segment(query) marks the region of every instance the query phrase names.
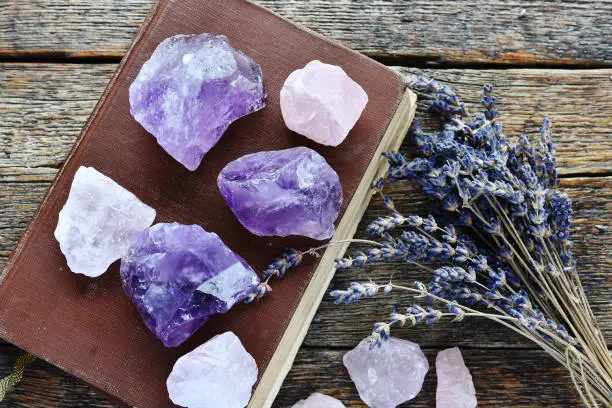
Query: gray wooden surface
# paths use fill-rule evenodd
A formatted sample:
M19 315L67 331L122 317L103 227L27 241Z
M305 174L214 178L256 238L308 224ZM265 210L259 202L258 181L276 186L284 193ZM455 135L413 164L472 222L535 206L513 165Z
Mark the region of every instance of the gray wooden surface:
M535 133L543 115L552 117L563 186L576 204L575 249L587 292L608 340L612 342L612 282L610 252L612 237L594 226L609 223L612 215L612 139L610 115L612 111L612 3L604 1L559 2L443 1L334 1L258 1L281 14L391 65L410 77L423 71L455 87L474 111L478 108L479 90L482 83L494 83L507 137ZM6 0L0 6L0 66L0 265L4 264L75 139L150 6L151 0L64 1L60 0ZM480 407L571 407L580 405L568 376L551 358L513 333L486 322L469 321L395 331L396 335L420 343L433 364L437 350L459 344L474 377ZM347 407L363 407L342 365L342 354L370 332L372 323L385 318L394 305L407 305L409 301L392 295L347 306L336 306L326 300L322 305L274 406L286 407L316 390L341 398ZM113 407L106 399L51 365L38 361L26 370L26 378L2 404L12 407ZM397 264L384 264L375 268L339 272L330 287L343 287L355 279L388 277L393 272L396 280L426 279L422 272ZM394 186L403 213L427 214L426 204L413 185ZM421 394L405 406L434 407L436 374L431 370ZM0 342L0 375L6 374L20 350ZM382 212L375 199L359 228ZM417 116L426 124L433 123L422 107ZM519 9L526 8L526 17L518 20Z
M392 60L404 61L409 65L414 61L458 65L478 63L512 65L611 66L612 1L606 0L556 1L540 1L470 0L466 1L388 0L255 0L261 4L297 22L369 55ZM28 55L41 57L57 54L75 58L123 56L153 0L64 1L60 0L4 0L0 5L0 15L4 16L0 24L0 49L7 55L14 57ZM525 8L525 16L519 20L519 11Z

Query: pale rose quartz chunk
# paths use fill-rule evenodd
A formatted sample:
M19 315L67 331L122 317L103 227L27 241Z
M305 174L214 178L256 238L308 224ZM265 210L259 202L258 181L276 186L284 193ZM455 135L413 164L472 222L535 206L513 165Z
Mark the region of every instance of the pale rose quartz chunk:
M472 377L464 362L459 348L455 347L438 352L436 360L436 372L438 381L436 395L436 408L475 408L477 404L475 393L475 388L472 381Z
M319 393L312 393L307 399L299 401L291 407L294 408L345 408L345 405L338 400L332 397Z
M127 251L136 234L148 228L155 219L156 211L144 203L137 197L110 178L91 167L80 167L75 174L67 200L59 215L54 235L60 246L61 251L65 255L69 269L74 273L94 277L101 276L111 264L121 258Z
M171 401L180 406L190 408L244 408L250 400L253 386L257 378L258 372L255 360L245 349L237 336L232 332L226 332L212 338L207 342L181 357L176 362L170 375L167 380L167 388Z
M360 117L368 101L368 96L362 87L349 77L341 67L323 63L314 59L303 68L292 72L286 80L280 92L280 101L283 118L288 128L321 144L332 146L336 146L343 142Z
M421 391L425 376L429 368L428 360L421 350L419 345L405 340L390 337L387 341L383 342L382 347L371 348L368 339L364 340L355 348L344 355L343 360L345 366L359 393L360 398L371 408L394 408L406 401L413 399Z

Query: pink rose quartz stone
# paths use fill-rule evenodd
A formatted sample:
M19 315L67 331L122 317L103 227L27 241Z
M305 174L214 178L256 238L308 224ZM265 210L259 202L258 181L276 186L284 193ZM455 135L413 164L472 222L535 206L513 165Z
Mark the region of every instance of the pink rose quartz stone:
M472 381L472 377L464 362L459 348L453 347L439 352L436 359L437 388L436 395L436 408L473 408L477 407L477 400L475 394L475 388Z
M312 393L307 399L299 401L291 407L294 408L345 408L345 405L338 400L332 397L319 393Z
M368 101L368 96L362 87L349 77L341 67L323 63L314 59L303 68L292 72L286 80L280 92L280 101L283 118L288 128L323 145L336 146L343 142L360 117Z
M144 203L132 193L107 176L99 172L95 168L81 166L75 174L67 200L58 217L58 222L54 234L66 259L69 269L76 274L82 274L92 278L104 274L111 264L124 256L137 234L149 227L155 219L156 211Z
M177 405L189 408L244 408L248 403L252 394L252 388L257 379L258 369L255 360L245 349L237 336L232 332L226 332L214 337L177 360L167 381L167 388L171 401Z
M387 341L383 342L381 348L375 347L371 349L369 341L365 339L355 348L344 355L343 360L351 378L355 384L360 397L370 408L394 408L403 403L414 398L422 389L424 378L428 371L429 367L428 361L417 343L391 337Z

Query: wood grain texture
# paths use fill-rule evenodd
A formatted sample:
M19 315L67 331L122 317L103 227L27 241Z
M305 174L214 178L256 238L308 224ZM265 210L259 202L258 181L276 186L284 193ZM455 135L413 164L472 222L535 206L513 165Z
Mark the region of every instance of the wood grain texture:
M524 350L519 353L506 349L492 350L462 349L462 355L473 376L478 400L478 407L496 408L579 407L579 401L572 387L571 379L564 370L557 365L555 361L539 350ZM342 401L347 408L365 408L358 395L342 363L343 350L302 349L298 355L297 361L284 384L275 404L274 408L288 408L296 401L316 391L334 396ZM436 379L435 372L435 357L439 349L423 348L424 352L428 358L430 369L427 375L421 392L412 400L401 405L402 408L435 408Z
M448 0L434 2L423 0L410 1L298 0L255 0L260 4L335 40L374 57L399 59L422 63L455 64L488 63L510 65L556 64L586 66L612 66L612 18L612 3L608 0L559 1L536 1L526 2L497 0L493 1L475 0L459 2ZM85 0L68 2L63 0L6 0L0 5L0 55L11 58L27 56L32 58L91 57L122 57L154 0ZM526 9L525 17L519 19L519 10Z
M497 103L501 111L505 132L508 137L515 137L523 132L536 136L541 119L547 114L552 118L561 174L592 173L607 173L612 171L612 136L610 132L612 104L612 69L584 70L470 70L454 69L450 70L425 70L425 74L443 80L457 90L473 111L479 110L480 86L490 82L496 86ZM0 115L2 122L0 129L0 178L9 181L50 180L62 162L116 67L111 64L0 64ZM413 79L421 71L416 69L394 68ZM419 113L424 123L431 122L426 113L426 106L421 103Z

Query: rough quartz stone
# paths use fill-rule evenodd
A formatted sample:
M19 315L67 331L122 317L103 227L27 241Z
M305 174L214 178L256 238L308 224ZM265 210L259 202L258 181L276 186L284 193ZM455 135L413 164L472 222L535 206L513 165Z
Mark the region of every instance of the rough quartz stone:
M291 73L286 80L280 92L281 113L288 128L321 144L333 146L337 146L345 139L360 117L368 101L368 96L361 86L349 77L341 67L327 64L315 60L308 63L303 69L299 69Z
M436 408L475 408L477 405L477 401L471 375L464 362L459 348L455 347L440 351L437 356L436 361L437 386L436 397Z
M242 408L246 406L251 398L252 388L257 378L258 372L255 360L245 349L237 336L232 332L226 332L214 337L192 351L179 358L175 364L167 380L167 388L171 401L180 406L191 408Z
M330 238L335 232L334 222L338 216L342 201L342 191L338 175L320 154L306 147L298 147L284 150L259 152L243 156L228 164L219 174L218 185L223 196L238 219L249 231L260 236L278 236L301 235L321 240Z
M317 393L312 393L307 399L299 401L291 407L294 408L345 408L345 405L338 400L332 397L323 394Z
M259 282L257 275L243 259L225 245L218 235L207 232L199 225L185 225L177 223L159 223L140 233L122 260L120 269L122 282L125 293L131 298L149 329L168 347L177 346L187 339L208 320L211 315L226 312L236 303L244 299L255 287Z
M104 273L112 263L121 258L127 250L134 235L150 226L153 222L156 214L155 210L142 202L133 194L108 177L91 167L80 167L74 177L67 201L60 212L57 226L54 235L57 241L71 271L91 277L96 277Z
M201 34L197 35L176 35L163 41L144 64L129 90L129 98L132 115L145 129L156 137L159 144L175 159L192 171L198 167L203 157L218 141L231 123L239 118L264 107L266 96L260 66L242 52L233 48L226 36L220 35Z
M406 401L413 399L421 390L425 376L429 368L428 361L418 345L408 341L391 337L383 343L381 348L376 347L370 350L370 343L365 339L355 348L344 355L343 361L359 393L361 399L371 408L393 408Z

